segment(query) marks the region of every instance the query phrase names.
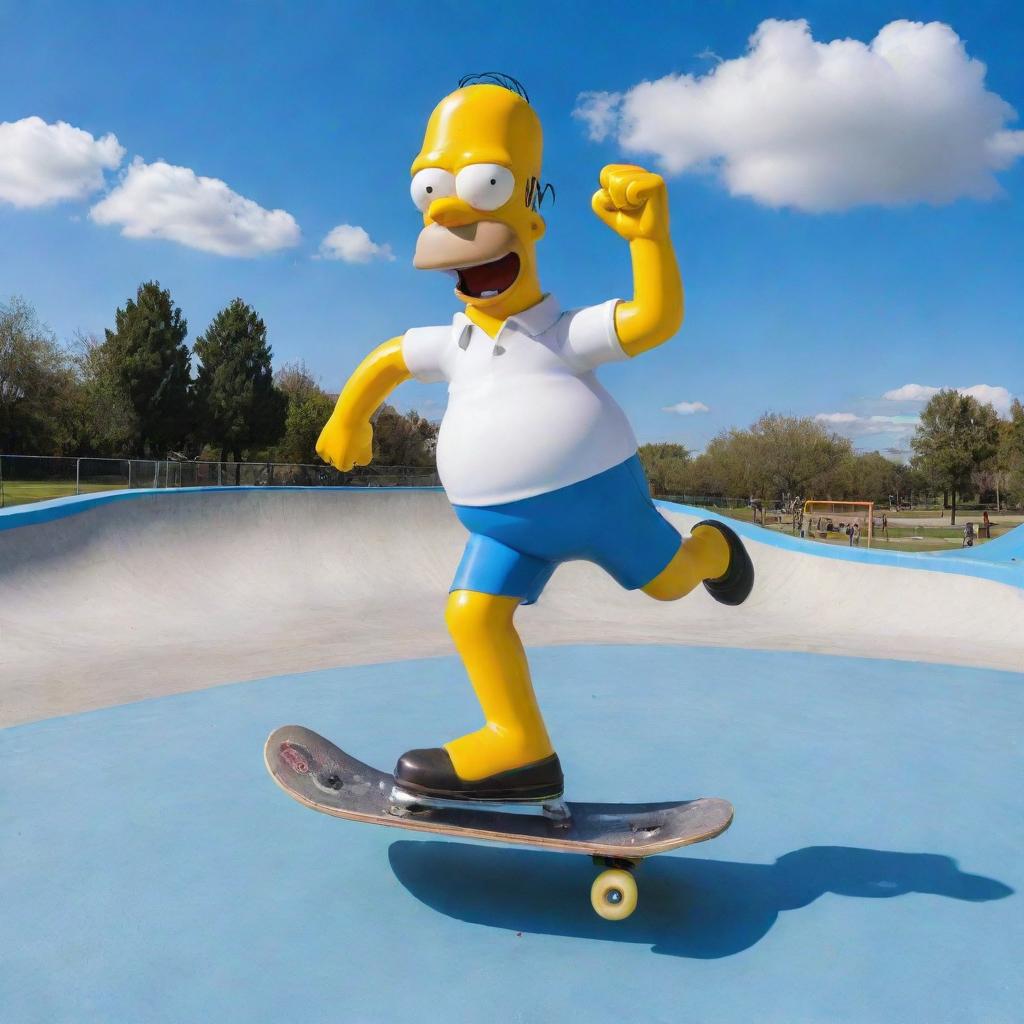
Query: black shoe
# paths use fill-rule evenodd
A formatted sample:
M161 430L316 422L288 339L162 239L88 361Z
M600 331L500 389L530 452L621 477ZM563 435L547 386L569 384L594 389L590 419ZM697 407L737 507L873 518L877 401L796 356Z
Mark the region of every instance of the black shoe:
M734 606L743 603L751 592L754 581L754 569L749 556L739 537L730 527L716 520L705 520L694 526L707 526L718 530L727 541L730 551L730 560L726 572L718 578L703 581L704 586L714 599L721 603Z
M408 750L399 760L395 770L395 780L401 788L411 793L447 799L502 801L542 801L561 797L564 787L563 775L557 755L553 754L540 761L474 781L463 781L456 773L447 750L442 748Z

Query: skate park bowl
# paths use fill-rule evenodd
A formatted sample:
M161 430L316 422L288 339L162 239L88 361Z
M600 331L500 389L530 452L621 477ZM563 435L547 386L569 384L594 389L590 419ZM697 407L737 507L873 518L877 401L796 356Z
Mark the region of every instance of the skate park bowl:
M516 616L572 801L649 801L720 795L736 805L735 824L719 839L648 860L639 871L640 907L626 922L601 921L588 905L595 869L586 857L419 835L320 816L290 800L266 776L261 747L271 730L290 721L316 729L362 760L387 769L406 748L434 745L478 726L479 711L443 625L444 600L466 536L440 490L408 488L201 488L111 492L0 511L0 1019L6 1024L100 1021L532 1021L648 1019L652 1021L1019 1022L1024 995L1019 953L1024 946L1020 723L1024 720L1024 530L962 554L900 554L817 545L735 522L756 567L755 591L742 607L717 605L703 589L666 605L626 591L585 562L562 565L539 602ZM684 534L709 512L660 502L662 511Z

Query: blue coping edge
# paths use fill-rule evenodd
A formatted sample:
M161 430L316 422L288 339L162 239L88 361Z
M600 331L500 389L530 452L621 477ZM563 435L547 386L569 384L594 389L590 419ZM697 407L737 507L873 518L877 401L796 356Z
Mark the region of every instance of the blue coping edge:
M0 531L50 522L72 516L99 506L127 500L201 493L232 493L242 491L277 492L284 491L309 493L330 492L392 492L396 490L409 491L443 491L440 486L381 487L345 486L212 485L206 486L171 488L138 488L106 491L65 497L14 506L0 510Z
M739 535L760 543L792 552L850 562L973 576L1024 589L1024 525L983 546L960 551L929 553L899 552L824 544L773 531L726 517L709 510L656 499L655 505L668 511L704 519L713 519L727 524ZM116 490L61 498L0 509L0 531L54 521L115 502L144 499L173 499L177 496L201 493L280 492L373 494L397 491L443 491L441 487L405 487L343 486L337 487L283 486L230 486L218 486Z
M1024 589L1024 525L1003 536L980 547L946 552L903 552L825 544L765 529L756 525L728 518L712 511L666 501L656 500L655 505L668 511L719 521L728 525L738 534L759 543L798 553L851 562L974 576ZM992 557L986 554L990 548L995 549Z
M939 557L946 558L952 556L975 560L1002 562L1024 562L1024 526L1015 529L983 545L978 545L958 551L938 552Z

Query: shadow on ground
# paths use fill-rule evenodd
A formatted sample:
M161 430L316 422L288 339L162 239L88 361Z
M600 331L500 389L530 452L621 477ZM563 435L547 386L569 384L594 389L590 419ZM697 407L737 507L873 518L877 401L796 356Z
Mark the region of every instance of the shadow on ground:
M656 857L642 866L638 874L640 901L637 912L625 922L611 924L596 917L589 904L589 888L595 873L582 858L553 853L432 841L397 841L389 847L389 859L397 880L419 900L441 913L467 922L523 932L651 944L656 953L707 960L728 956L749 948L766 935L781 912L803 908L825 893L873 899L890 898L913 892L975 902L1003 899L1015 891L998 880L962 872L953 858L936 854L891 852L847 847L809 847L788 853L770 865L728 862L679 857Z

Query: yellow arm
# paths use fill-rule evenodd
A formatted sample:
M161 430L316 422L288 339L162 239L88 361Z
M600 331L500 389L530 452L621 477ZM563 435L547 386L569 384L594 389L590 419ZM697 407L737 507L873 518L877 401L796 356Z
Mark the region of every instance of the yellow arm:
M345 384L332 415L323 429L316 446L317 455L340 471L348 471L355 465L368 465L372 459L372 428L370 417L396 387L412 376L402 357L402 337L396 337L380 345L363 360Z
M628 355L634 356L662 344L678 331L683 321L684 309L683 288L671 240L636 239L630 243L634 283L634 298L630 301L619 303L615 311L615 326L621 345Z
M629 356L635 356L665 342L677 332L682 323L684 308L683 288L669 231L669 216L666 185L661 177L634 165L608 165L601 172L601 189L594 195L592 205L596 214L622 237L629 241L634 281L634 298L616 306L615 323L620 343Z

